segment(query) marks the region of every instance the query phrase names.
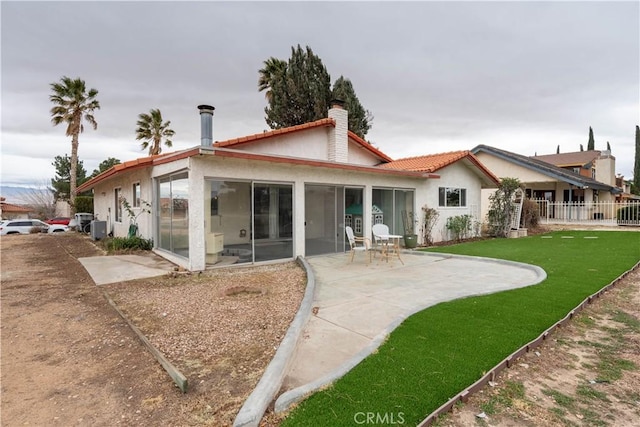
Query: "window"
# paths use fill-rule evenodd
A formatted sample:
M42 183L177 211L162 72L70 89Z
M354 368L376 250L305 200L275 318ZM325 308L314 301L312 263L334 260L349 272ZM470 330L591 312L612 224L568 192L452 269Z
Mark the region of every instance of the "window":
M466 207L466 189L461 188L439 187L439 207Z
M133 197L133 201L132 203L133 207L140 207L141 193L141 188L140 183L134 183L133 186L133 193L132 191Z
M573 172L577 174L581 174L580 173L581 168L579 167L573 167Z
M115 188L114 191L115 213L115 222L122 222L122 205L120 200L121 194L121 188Z

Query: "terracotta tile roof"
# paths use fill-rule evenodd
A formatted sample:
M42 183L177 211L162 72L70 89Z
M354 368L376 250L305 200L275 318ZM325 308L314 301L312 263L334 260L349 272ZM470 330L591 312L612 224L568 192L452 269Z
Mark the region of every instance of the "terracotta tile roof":
M426 172L434 172L472 154L468 151L455 151L444 153L412 157L400 159L379 166L383 168Z
M330 118L325 118L316 121L299 125L264 132L223 141L217 141L212 145L216 148L229 148L231 147L258 141L281 135L290 134L307 129L330 125L335 126L335 121Z
M1 208L2 212L27 213L32 211L32 210L28 208L21 206L9 203L2 201L1 204Z
M496 186L500 184L500 179L489 170L468 150L464 150L428 155L411 157L397 160L378 166L385 169L403 170L427 173L433 173L460 160L467 162L476 167L480 174L485 176L487 180Z
M586 165L593 162L597 158L601 156L601 152L597 150L591 150L587 151L575 152L533 156L531 157L559 167L580 166Z
M184 158L197 154L199 151L199 147L186 150L171 152L150 156L140 158L128 161L115 165L79 186L78 185L77 192L83 192L92 188L98 183L105 180L122 171L129 171L154 165L162 164L167 162Z

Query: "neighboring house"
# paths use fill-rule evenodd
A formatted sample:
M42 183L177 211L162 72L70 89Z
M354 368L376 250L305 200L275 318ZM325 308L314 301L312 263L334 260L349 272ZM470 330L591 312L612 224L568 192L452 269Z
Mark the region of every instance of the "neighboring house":
M466 189L466 206L459 206L461 213L480 203L480 189L497 185L496 179L468 153L435 170L412 170L401 165L347 129L348 114L340 105L334 104L329 111L329 117L310 123L213 143L212 133L213 107L200 105L202 136L200 145L186 150L142 158L116 165L78 187L78 192L93 190L95 213L117 237L127 235L129 220L118 201L122 195L132 205L134 213L139 214L141 201L152 202L152 214L141 214L138 219L140 235L153 239L156 252L191 270L201 270L210 265L290 259L301 256L343 252L348 248L344 230L345 220L357 221L363 235L370 236L373 221L381 221L389 226L391 233L404 234L402 217L405 212L419 212L424 205L437 206L439 187L452 194L458 189ZM444 206L453 213L458 207Z
M616 187L615 170L615 158L609 150L600 151L598 150L591 150L587 151L583 151L534 156L533 159L541 160L545 162L580 175L584 177L591 178L601 183Z
M22 206L5 202L5 197L0 197L0 217L3 219L28 219L32 209Z
M636 201L640 200L640 195L632 194L631 191L632 184L632 180L625 180L623 175L620 174L616 176L616 187L622 189L621 194L617 195L617 200L622 202L623 201Z
M608 152L591 151L544 156L529 157L493 147L484 145L479 145L471 150L482 163L497 176L501 178L518 178L524 187L526 196L530 198L544 200L551 202L613 202L621 190L615 186L615 158ZM483 216L488 210L488 194L484 194L483 199ZM593 178L595 176L605 181L600 181ZM558 167L550 162L558 162Z
M439 213L438 221L434 227L433 232L434 241L450 240L449 232L446 228L447 218L463 215L470 215L475 223L482 223L484 218L481 214L481 198L483 189L493 193L499 184L499 179L469 151L456 151L446 153L427 155L400 159L381 165L382 168L389 169L407 170L428 173L436 173L441 177L436 181L431 182L426 195L426 206L437 209Z

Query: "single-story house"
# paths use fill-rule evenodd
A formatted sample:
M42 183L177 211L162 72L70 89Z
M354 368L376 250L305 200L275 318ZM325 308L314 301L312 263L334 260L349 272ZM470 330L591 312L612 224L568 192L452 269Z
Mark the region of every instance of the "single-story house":
M0 197L0 217L7 220L14 219L29 219L32 211L30 208L6 202L6 197Z
M358 215L363 235L370 237L373 221L382 220L393 234L404 234L402 216L420 214L422 206L438 207L440 203L445 213L478 213L482 188L496 188L499 180L469 152L442 155L442 167L413 168L408 164L394 162L391 158L347 129L348 112L336 103L331 108L327 118L304 124L213 143L213 106L200 105L202 137L200 145L184 150L128 161L113 167L79 186L78 191L92 190L94 195L94 211L98 218L107 222L107 230L117 236L126 236L129 224L128 214L119 201L124 196L138 217L139 232L143 237L152 238L157 253L190 270L201 270L211 265L291 259L296 257L341 252L348 248L344 231L346 212L350 207L360 205ZM141 213L145 201L151 203L151 214Z

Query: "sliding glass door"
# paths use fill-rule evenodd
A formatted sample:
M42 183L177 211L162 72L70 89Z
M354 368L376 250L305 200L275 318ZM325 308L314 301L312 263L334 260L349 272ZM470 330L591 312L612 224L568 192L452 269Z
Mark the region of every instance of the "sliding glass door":
M207 265L218 265L265 261L279 259L293 258L293 186L289 184L263 183L246 181L212 180L205 181L205 226L206 254Z
M188 177L187 173L180 174L162 178L158 182L159 205L158 238L158 247L186 258L189 258L189 223L188 218L189 208Z
M345 225L351 226L354 230L358 230L361 236L363 227L362 206L363 192L362 188L310 184L305 186L305 252L306 256L343 252L349 247L345 237Z

